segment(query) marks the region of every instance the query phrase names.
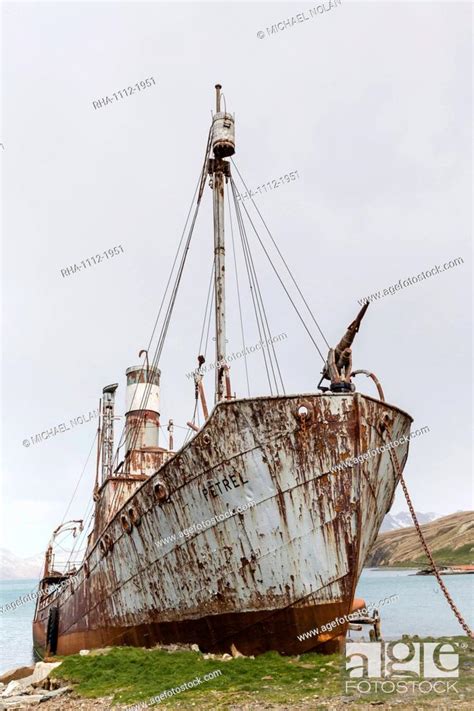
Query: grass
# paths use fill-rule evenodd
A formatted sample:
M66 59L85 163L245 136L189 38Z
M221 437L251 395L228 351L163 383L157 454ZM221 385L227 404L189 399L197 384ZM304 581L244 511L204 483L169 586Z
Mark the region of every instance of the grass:
M108 654L82 656L76 655L65 658L61 666L54 671L53 675L75 685L75 691L84 698L111 697L113 704L131 705L148 701L162 692L220 668L222 675L164 701L160 705L178 709L228 709L232 704L257 702L293 704L307 700L308 708L323 708L318 704L326 700L348 695L344 689L344 658L340 655L305 654L298 657L284 657L275 652L269 652L254 659L238 658L231 661L205 660L201 654L189 651L168 652L160 649L146 650L142 648L122 647L112 649ZM457 685L458 691L467 698L472 698L474 659L474 644L464 636L444 640L458 643L461 671ZM379 694L364 695L358 700L366 703L399 699L408 702L408 697ZM419 707L432 704L436 694L416 695L409 698ZM425 641L443 641L427 637ZM424 641L414 637L412 641Z
M181 651L172 653L158 649L152 650L128 647L119 647L104 655L72 656L65 658L61 666L52 673L57 677L77 685L75 691L82 696L90 698L112 696L114 703L131 704L147 701L164 691L217 669L221 669L222 675L161 702L161 705L187 708L195 703L197 708L225 709L230 702L242 701L243 697L283 703L289 699L298 700L317 694L330 697L340 693L340 655L305 654L300 657L283 657L274 651L254 658L238 658L231 661L213 660L204 660L200 653Z
M453 565L472 564L473 560L473 548L472 544L466 544L456 549L446 548L433 551L433 558L438 565ZM382 567L405 568L420 567L426 567L430 565L428 558L424 554L413 559L400 561L396 563L391 563L390 566L380 566Z

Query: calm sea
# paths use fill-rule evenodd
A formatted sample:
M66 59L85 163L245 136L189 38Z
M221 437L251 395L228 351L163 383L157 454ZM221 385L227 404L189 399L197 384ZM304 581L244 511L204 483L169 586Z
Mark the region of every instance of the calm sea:
M384 639L395 639L404 634L426 636L446 636L464 634L448 605L433 576L414 576L410 570L391 570L367 569L363 572L355 596L364 598L367 603L376 603L385 598L395 595L400 596L397 600L380 608L382 623L382 635ZM35 603L31 601L11 611L0 613L0 674L9 669L33 662L31 624ZM443 578L452 596L471 628L474 626L474 575L462 575ZM0 606L36 589L37 581L0 581Z
M1 606L14 601L19 597L37 590L38 580L21 580L19 581L0 581L0 674L12 668L31 664L33 660L32 641L32 622L35 606L35 601L28 602L15 608L15 610L1 611Z

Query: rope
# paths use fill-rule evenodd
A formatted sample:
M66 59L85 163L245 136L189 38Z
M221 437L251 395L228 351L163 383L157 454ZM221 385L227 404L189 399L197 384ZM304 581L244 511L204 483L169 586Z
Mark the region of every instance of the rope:
M213 124L211 123L209 130L205 154L203 163L195 190L190 205L179 243L159 310L148 345L147 352L150 348L165 300L183 240L196 195L198 195L197 199L195 212L181 264L181 274L186 257L203 193L207 170L208 157L211 149L212 133ZM152 367L156 367L158 363L162 348L162 342L159 349L160 343L165 337L167 330L167 325L163 336L164 325L153 356ZM131 449L133 449L136 443L141 425L144 419L144 413L140 417L132 436ZM148 400L149 395L151 391L151 383L146 384L140 405L140 410L144 409L144 406ZM118 462L118 454L126 433L125 423L124 426L114 460ZM178 286L181 276L179 270L177 280ZM134 397L138 387L138 381L135 388ZM174 305L175 295L171 305Z
M96 432L92 444L82 471L80 475L75 488L72 495L67 507L65 513L61 522L61 526L64 523L68 512L75 497L76 493L85 471L95 443L97 438L98 433Z
M157 367L161 354L168 329L182 275L195 225L202 197L205 179L207 174L207 161L211 147L212 127L212 123L209 131L206 151L198 185L199 185L199 192L192 221L178 271L172 291L165 318L157 344L152 363L153 368ZM152 383L147 383L141 401L139 409L143 411L151 390ZM140 417L135 431L133 437L130 449L133 450L137 441L140 428L145 416L144 413ZM196 193L195 190L186 222L187 224ZM181 245L186 227L185 225L180 243ZM155 328L158 321L158 317L155 323Z
M213 258L210 277L207 297L204 314L199 346L198 351L198 355L202 354L202 348L204 337L204 333L206 329L206 323L208 319L208 307L210 315L212 312L212 308L211 295L214 291L214 278L213 280L215 265L215 261ZM209 333L209 327L206 334L205 348L207 351L207 340Z
M260 244L270 264L286 294L295 311L308 334L313 344L325 364L326 360L311 333L295 303L292 298L272 260L261 239L245 205L244 204L244 209ZM234 182L232 180L235 190L237 190Z
M236 212L236 216L242 245L242 249L249 283L249 287L256 320L257 327L260 339L263 345L264 340L262 335L256 300L254 289L253 279L249 265L247 252L243 236L242 217L240 213ZM267 360L266 349L262 345L262 355L264 360L264 364L271 395L273 395L273 391Z
M284 265L305 305L320 333L327 347L330 348L330 345L327 340L301 290L278 246L270 231L251 194L233 158L230 158L247 192L250 196L253 204L266 230Z
M389 447L389 452L394 466L397 472L407 503L412 518L422 546L431 565L432 569L440 587L443 592L448 603L461 626L469 637L474 638L473 633L459 611L444 583L439 572L437 565L432 555L422 531L415 512L407 487L397 455L393 449ZM385 439L389 437L391 442L391 434L386 424L381 436Z
M152 363L152 368L156 368L159 361L168 329L182 275L201 202L203 186L206 174L207 158L211 145L209 133L205 159L191 203L167 284L149 343L150 347L158 322L181 246L192 209L196 194L199 188L199 192L192 221L171 294L164 321L157 343ZM146 383L139 407L142 412L133 431L130 446L130 452L134 449L138 439L140 429L145 419L144 409L151 391L152 383ZM111 510L124 486L123 482L118 483L110 506ZM118 462L118 453L126 432L125 424L115 456ZM139 386L137 381L135 392Z
M155 353L152 363L152 368L156 368L158 364L168 330L171 317L174 307L178 290L185 264L199 209L199 201L196 206L192 221L177 274L174 283L161 332L156 346ZM142 424L145 420L145 407L151 391L152 383L150 382L146 384L140 403L139 410L143 413L139 417L133 432L130 444L129 451L133 451L136 445ZM112 511L116 501L124 488L124 481L119 481L110 505Z
M260 288L252 254L250 248L250 244L245 229L244 230L244 236L250 263L253 271L255 284L256 284L258 294L262 307L264 322L261 324L266 326L268 336L267 339L267 346L270 354L270 347L273 353L273 357L283 392L285 395L285 388L272 338L271 337L271 332ZM241 214L239 202L237 200L236 188L234 182L233 187L233 191L235 210ZM279 394L277 382L273 367L273 362L270 356L270 362L272 366L272 371L275 381L277 394ZM245 224L241 215L241 225Z
M248 397L250 397L250 388L249 379L247 358L245 338L241 303L240 292L239 279L235 245L232 216L229 190L227 192L228 206L231 236L233 255L234 266L236 278L236 286L240 320L240 324L243 348L245 372L246 376L247 390Z
M157 367L161 353L164 339L168 330L169 322L176 298L177 291L181 278L196 220L200 203L200 198L198 198L187 240L185 244L184 250L175 280L166 313L165 320L160 333L152 362L152 368ZM185 234L195 197L197 193L202 176L202 170L194 193L177 250L175 256L158 314L148 346L148 351L151 345L166 297L171 280ZM133 450L137 441L140 429L145 418L144 413L140 416L132 435L130 450ZM143 411L151 390L152 383L147 383L140 403L139 410ZM126 429L124 425L121 441L124 436ZM138 387L138 382L136 383L135 393Z
M207 328L206 335L204 343L204 352L203 354L206 359L207 356L207 350L209 343L209 338L210 330L212 315L212 304L214 300L214 296L215 284L214 280L211 276L212 280L212 286L211 299L208 317ZM214 276L214 274L211 275Z

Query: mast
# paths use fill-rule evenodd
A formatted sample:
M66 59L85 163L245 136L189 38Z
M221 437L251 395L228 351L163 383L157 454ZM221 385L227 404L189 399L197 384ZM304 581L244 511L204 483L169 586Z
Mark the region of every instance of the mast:
M96 473L93 494L94 497L97 497L99 488L99 472L101 455L102 435L101 423L102 407L102 401L103 400L99 399L99 412L97 434L97 445L96 468Z
M234 118L229 114L221 111L221 84L216 84L216 113L213 119L212 140L212 145L214 157L209 160L208 172L212 176L211 185L213 189L214 247L214 253L215 267L214 271L215 287L216 365L216 380L215 401L218 402L224 399L225 389L226 326L225 311L225 247L224 224L224 184L230 176L230 163L223 159L234 154L235 150L234 127Z
M115 392L119 384L113 384L103 388L102 419L102 444L101 448L102 458L102 473L101 484L111 477L113 472L114 426L114 414Z

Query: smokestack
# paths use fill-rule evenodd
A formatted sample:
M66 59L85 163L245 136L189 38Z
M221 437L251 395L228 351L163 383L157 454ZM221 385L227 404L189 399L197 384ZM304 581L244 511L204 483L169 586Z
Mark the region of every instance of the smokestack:
M126 434L125 438L126 446L126 469L128 474L133 475L153 474L156 469L154 462L155 457L148 456L159 447L159 389L161 372L158 368L140 365L128 368L126 372L127 380L126 403Z

